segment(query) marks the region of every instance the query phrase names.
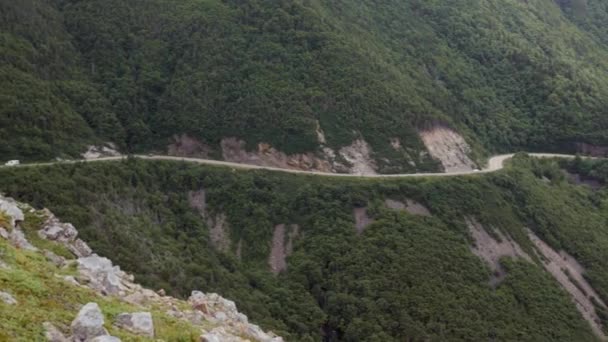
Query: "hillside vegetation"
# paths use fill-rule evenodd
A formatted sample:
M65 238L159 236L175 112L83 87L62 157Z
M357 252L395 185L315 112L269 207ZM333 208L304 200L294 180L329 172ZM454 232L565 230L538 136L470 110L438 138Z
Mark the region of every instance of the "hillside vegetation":
M438 124L450 126L463 134L478 153L524 149L573 150L575 141L599 145L607 144L608 55L607 6L599 0L460 1L454 2L408 0L369 1L167 0L84 0L1 0L0 5L0 158L35 160L78 155L88 144L111 140L127 151L164 151L174 135L189 134L218 152L221 138L236 137L245 140L250 148L263 141L286 153L318 151L317 125L325 132L326 145L335 149L362 138L370 144L381 170L389 164L402 170L437 168L421 151L425 150L416 132ZM405 149L397 151L388 143L397 137Z
M255 171L237 171L179 163L133 160L118 162L0 170L0 189L25 202L50 208L63 219L73 222L93 248L135 274L138 281L153 288L163 288L173 295L187 296L193 288L218 293L233 300L251 319L291 340L367 341L401 340L405 336L415 340L473 340L582 341L594 340L588 323L583 320L567 292L545 270L525 230L526 226L557 251L569 252L585 269L584 277L599 295L594 305L602 326L608 316L599 301L608 299L608 266L605 245L608 238L606 203L608 196L603 187L598 190L570 183L556 162L518 156L510 169L491 174L449 178L378 181L324 178ZM474 241L466 224L473 217L493 236L508 236L533 258L529 260L505 258L500 260L506 276L496 284L489 281L497 274L471 252ZM287 257L287 269L275 276L269 264L275 226L297 224L300 230L293 242L293 253ZM429 216L389 209L384 200L415 201L428 209ZM365 207L371 221L358 235L353 210ZM579 160L564 166L583 175L602 167ZM218 230L217 221L222 214L227 218Z

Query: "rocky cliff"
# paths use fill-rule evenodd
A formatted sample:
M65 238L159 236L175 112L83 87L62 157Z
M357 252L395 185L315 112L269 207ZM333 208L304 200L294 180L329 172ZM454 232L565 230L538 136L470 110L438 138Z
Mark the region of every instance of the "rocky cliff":
M165 295L163 290L154 291L144 288L135 282L133 276L123 271L110 260L94 253L86 242L78 238L78 232L72 224L62 222L49 210L37 210L28 205L0 195L0 295L0 340L46 340L55 342L72 341L95 341L99 342L163 340L172 341L257 341L280 342L282 338L264 331L258 326L248 322L247 316L238 312L235 303L214 293L193 292L187 301Z

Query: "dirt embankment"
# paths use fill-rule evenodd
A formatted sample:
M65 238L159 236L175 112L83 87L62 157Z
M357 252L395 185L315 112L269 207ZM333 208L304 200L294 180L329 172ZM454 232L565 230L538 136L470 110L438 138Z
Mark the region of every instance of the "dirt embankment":
M221 141L222 156L225 161L233 162L289 169L328 172L333 172L332 165L327 161L317 156L313 153L305 153L289 155L279 151L273 147L266 143L259 143L256 151L247 151L245 147L245 142L235 138L226 138Z
M447 172L456 172L469 171L477 168L477 165L470 159L469 154L472 152L470 147L463 137L451 129L441 126L437 126L426 130L420 131L419 134L424 144L432 157L440 161L446 173Z

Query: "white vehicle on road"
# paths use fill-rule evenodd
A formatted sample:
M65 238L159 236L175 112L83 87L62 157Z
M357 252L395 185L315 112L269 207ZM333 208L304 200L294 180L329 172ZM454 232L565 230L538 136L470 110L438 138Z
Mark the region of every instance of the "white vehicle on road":
M6 161L5 166L16 166L20 164L20 161L18 160L11 160L7 162Z

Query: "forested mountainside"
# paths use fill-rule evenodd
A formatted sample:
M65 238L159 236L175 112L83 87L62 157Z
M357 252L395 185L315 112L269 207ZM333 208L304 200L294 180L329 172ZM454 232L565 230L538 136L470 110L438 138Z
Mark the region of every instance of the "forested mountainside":
M518 155L507 169L495 173L443 178L417 178L382 180L347 179L253 171L241 171L183 163L131 159L123 162L67 164L42 167L0 169L0 189L21 201L52 209L62 220L73 222L92 248L134 274L137 282L173 295L187 297L194 288L236 300L238 308L256 322L291 341L336 341L447 340L590 341L603 337L608 315L607 211L608 192L603 184L608 177L606 161L578 160L562 163Z
M575 142L607 146L608 68L607 5L600 0L467 0L455 2L411 0L361 1L178 0L0 0L0 159L35 160L78 156L88 145L111 141L127 152L151 151L201 154L215 158L226 158L226 144L253 150L273 148L288 155L311 153L325 160L346 146L369 152L378 172L433 170L441 167L427 155L420 133L436 127L448 127L461 134L471 147L473 160L490 152L522 150L575 150ZM174 143L189 145L184 151L168 147Z

